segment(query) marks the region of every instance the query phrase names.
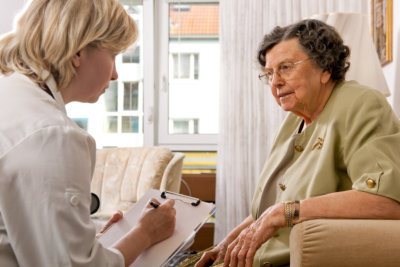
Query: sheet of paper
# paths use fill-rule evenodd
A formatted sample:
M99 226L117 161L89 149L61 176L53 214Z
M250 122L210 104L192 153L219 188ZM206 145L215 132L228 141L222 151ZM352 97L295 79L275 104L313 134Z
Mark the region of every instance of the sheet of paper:
M180 195L171 195L167 194L167 198L171 198L175 199L176 221L175 231L171 237L154 245L142 253L130 267L157 266L162 266L170 256L190 238L205 221L214 210L215 206L214 204L201 201L198 206L193 206L189 203L193 200ZM156 198L162 204L166 199L161 198L161 191L155 190L152 189L145 194L129 211L125 213L123 219L115 224L102 235L98 240L106 247L110 247L117 241L136 224L143 209L148 202L150 198Z

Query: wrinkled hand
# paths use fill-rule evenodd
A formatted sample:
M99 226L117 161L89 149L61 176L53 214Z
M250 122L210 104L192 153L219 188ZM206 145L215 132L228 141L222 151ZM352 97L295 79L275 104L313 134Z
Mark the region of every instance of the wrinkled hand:
M138 226L145 234L148 238L151 245L165 239L169 237L173 234L175 227L175 221L176 211L174 207L175 202L171 199L166 200L162 205L157 200L153 198L149 202L143 211L139 219ZM156 208L150 205L151 201L160 205Z
M267 209L260 217L240 233L238 237L228 246L224 260L224 267L244 266L248 267L252 266L255 254L258 248L275 234L279 228L285 226L285 217L283 204L277 204Z
M123 217L123 213L121 211L117 211L108 221L104 226L100 232L96 235L96 238L98 238L113 224L119 221Z
M203 254L199 261L195 264L195 267L205 267L212 266L212 265L223 261L225 256L225 255L229 242L224 240L212 249L204 253Z

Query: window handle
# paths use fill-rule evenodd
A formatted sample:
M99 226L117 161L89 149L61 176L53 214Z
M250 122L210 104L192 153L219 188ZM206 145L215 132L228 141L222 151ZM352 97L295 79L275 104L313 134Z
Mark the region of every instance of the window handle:
M168 81L166 75L163 75L162 78L162 82L161 91L165 93L168 93Z
M153 114L154 110L153 106L152 106L148 108L148 110L146 118L146 123L148 124L152 124L153 122Z

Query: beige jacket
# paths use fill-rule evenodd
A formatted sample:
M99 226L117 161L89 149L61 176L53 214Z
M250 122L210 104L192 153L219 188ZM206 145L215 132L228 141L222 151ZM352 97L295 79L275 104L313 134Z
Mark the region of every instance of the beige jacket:
M366 88L355 81L338 83L334 89L323 111L318 118L300 133L293 146L293 157L285 173L279 182L283 184L285 189L275 188L277 192L276 203L292 200L299 200L344 190L354 189L384 196L400 201L400 123L386 100L378 91ZM297 133L302 119L289 113L280 129L275 140L269 156L265 164L255 191L252 207L252 214L255 219L264 211L259 209L264 190L268 190L268 186L271 182L271 177L286 152L291 137ZM261 266L265 262L272 262L276 265L289 263L289 240L290 228L281 228L277 235L265 243L257 252L253 266Z

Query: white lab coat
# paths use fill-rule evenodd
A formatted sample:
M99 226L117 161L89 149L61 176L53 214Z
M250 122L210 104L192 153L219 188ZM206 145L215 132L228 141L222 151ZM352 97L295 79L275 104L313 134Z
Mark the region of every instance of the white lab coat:
M15 73L8 76L0 76L0 266L34 266L41 267L52 266L124 266L123 256L119 251L106 249L95 239L95 227L90 218L90 182L95 162L95 140L67 117L61 94L57 92L54 78L47 83L55 98L52 97L24 75Z

